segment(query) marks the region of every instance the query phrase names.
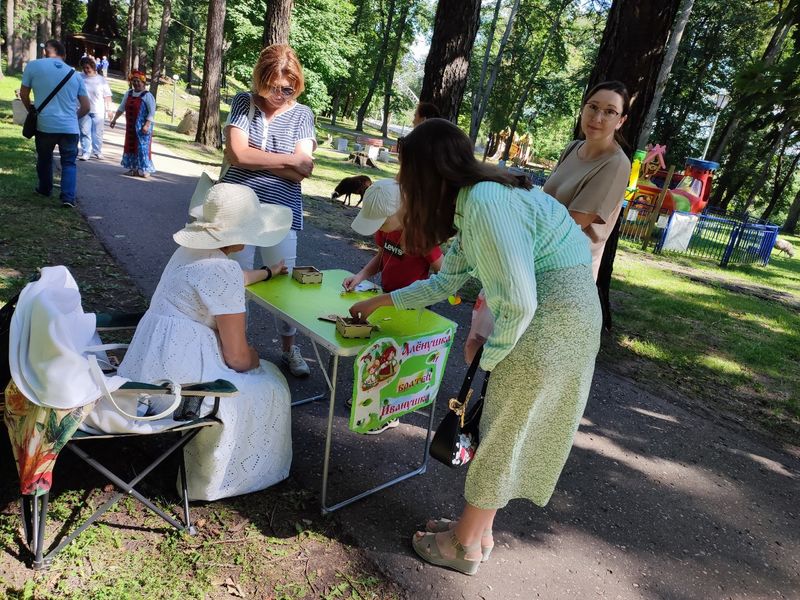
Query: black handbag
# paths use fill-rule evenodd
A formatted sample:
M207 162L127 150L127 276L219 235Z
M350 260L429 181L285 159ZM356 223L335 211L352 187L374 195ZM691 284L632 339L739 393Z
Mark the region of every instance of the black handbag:
M472 382L479 365L483 347L477 353L468 369L458 397L449 400L448 406L449 410L437 428L430 446L430 455L435 459L452 468L463 466L472 460L479 443L479 424L482 412L485 395L490 374L486 372L478 400L469 407L469 403L473 393Z
M37 109L34 105L29 110L22 128L22 134L25 138L29 139L35 136L37 132L38 115L67 82L75 72L73 68L70 71L39 106Z

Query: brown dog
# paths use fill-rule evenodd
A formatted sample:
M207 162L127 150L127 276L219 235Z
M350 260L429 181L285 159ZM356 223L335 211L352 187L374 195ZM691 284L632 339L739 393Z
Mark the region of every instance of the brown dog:
M351 194L359 195L359 199L354 206L360 205L363 199L363 195L368 188L372 185L372 181L368 176L362 175L343 178L337 186L331 196L332 199L336 199L340 196L344 195L344 204L350 206L350 198Z

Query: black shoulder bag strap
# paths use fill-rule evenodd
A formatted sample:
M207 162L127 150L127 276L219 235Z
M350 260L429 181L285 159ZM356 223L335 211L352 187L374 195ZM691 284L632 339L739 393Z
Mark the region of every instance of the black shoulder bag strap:
M38 115L51 100L61 89L67 82L72 76L76 72L72 68L70 71L54 89L41 104L40 104L38 108L34 106L34 110Z

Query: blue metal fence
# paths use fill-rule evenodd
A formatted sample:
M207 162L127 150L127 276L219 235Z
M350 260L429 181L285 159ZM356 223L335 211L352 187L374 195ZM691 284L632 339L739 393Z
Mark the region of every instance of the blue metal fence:
M685 212L675 211L671 217L659 240L656 251L683 253L719 261L720 266L757 264L765 266L769 263L771 252L777 238L779 226L749 219L747 215L727 216L718 216L707 213L693 215ZM687 220L695 222L688 244L684 244L685 240L669 244L670 233L680 220L684 220L684 229Z

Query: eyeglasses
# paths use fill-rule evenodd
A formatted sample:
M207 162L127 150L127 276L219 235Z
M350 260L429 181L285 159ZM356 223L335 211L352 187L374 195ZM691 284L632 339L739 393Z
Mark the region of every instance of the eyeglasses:
M269 86L268 89L272 94L276 95L280 95L285 98L289 98L293 96L295 92L294 88L290 87L274 86Z
M602 121L609 121L620 116L620 113L612 109L602 109L596 104L592 103L588 103L583 106L585 112L593 117L598 115Z

